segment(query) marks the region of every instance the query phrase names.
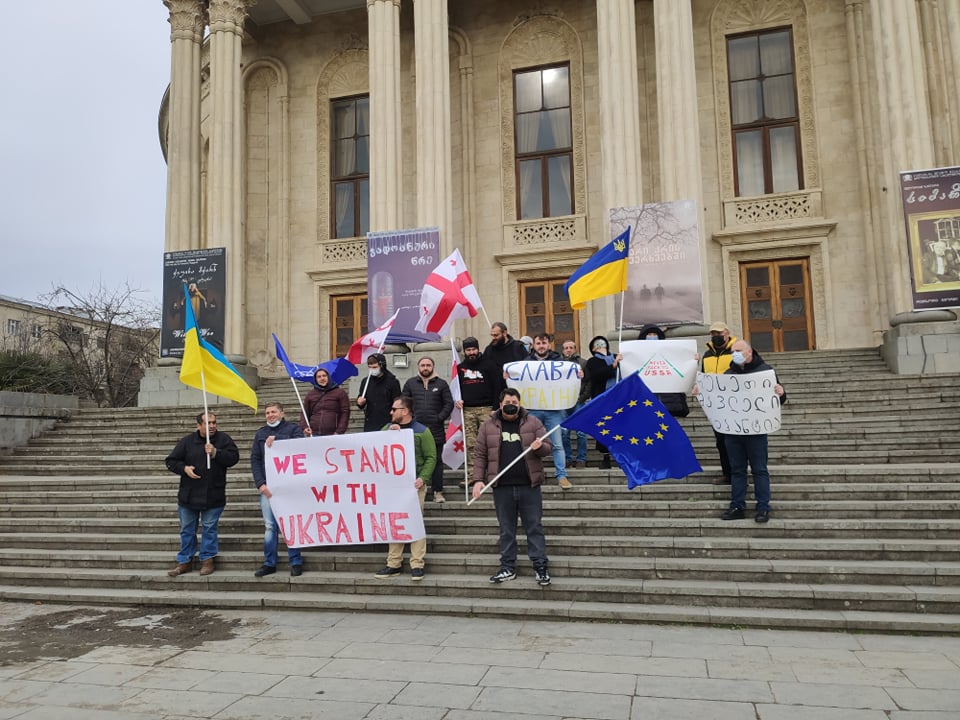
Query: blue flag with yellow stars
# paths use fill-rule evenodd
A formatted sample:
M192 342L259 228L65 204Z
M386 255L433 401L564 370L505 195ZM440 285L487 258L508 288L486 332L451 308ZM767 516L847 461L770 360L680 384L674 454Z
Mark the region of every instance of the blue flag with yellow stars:
M702 470L689 439L681 427L644 383L638 373L634 373L590 401L582 408L569 416L561 423L562 427L587 433L605 445L627 477L628 489L667 478L681 478Z

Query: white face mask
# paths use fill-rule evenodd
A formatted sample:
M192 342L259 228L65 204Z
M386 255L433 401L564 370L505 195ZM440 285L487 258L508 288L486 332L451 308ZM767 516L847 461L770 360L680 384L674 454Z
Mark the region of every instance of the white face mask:
M732 362L737 365L743 365L746 360L744 353L740 351L734 351L732 354Z
M370 375L376 377L381 375L381 369L378 365L377 367L371 367L369 370Z
M282 422L282 418L280 418L275 421L266 423L268 427L274 428L278 426Z

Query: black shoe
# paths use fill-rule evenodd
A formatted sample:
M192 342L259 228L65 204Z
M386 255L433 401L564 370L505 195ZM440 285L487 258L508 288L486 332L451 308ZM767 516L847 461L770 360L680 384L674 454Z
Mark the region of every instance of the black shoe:
M601 462L599 466L600 469L611 469L611 460L609 455L604 455Z
M516 573L514 570L506 569L500 569L496 574L492 575L489 579L491 583L501 583L513 580L516 578Z
M388 566L383 568L375 573L375 577L382 579L387 578L393 577L398 575L402 573L402 568L393 568Z
M536 569L536 582L541 586L547 586L551 584L551 579L549 574L546 568Z
M733 520L739 520L745 518L745 512L744 508L730 508L721 515L721 519L726 521Z
M290 577L300 577L303 573L303 569L302 565L294 565L290 567Z
M717 485L731 485L731 478L728 476L720 476L712 480L712 484Z
M770 510L757 510L755 516L755 523L767 523L769 520Z
M413 568L411 571L411 581L419 581L423 580L425 573L424 568Z
M255 577L262 577L276 573L276 567L264 564L254 573Z

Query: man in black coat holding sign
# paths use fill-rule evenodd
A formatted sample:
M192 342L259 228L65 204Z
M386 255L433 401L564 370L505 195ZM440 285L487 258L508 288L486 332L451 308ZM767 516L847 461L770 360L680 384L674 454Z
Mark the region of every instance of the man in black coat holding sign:
M755 519L756 523L765 523L769 521L771 492L769 472L767 468L768 452L768 435L740 435L724 434L725 445L731 468L731 495L730 506L720 517L724 520L736 520L745 518L747 483L747 464L749 463L754 482L754 491L756 503ZM743 375L773 369L743 340L737 340L732 346L732 362L725 374ZM774 392L783 406L787 400L786 393L775 377Z

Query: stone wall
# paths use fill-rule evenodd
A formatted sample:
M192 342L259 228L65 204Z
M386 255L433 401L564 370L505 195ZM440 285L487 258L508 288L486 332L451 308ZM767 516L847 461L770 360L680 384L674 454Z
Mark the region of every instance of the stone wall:
M72 396L54 395L0 391L0 453L4 454L12 452L15 447L25 444L32 438L53 427L60 420L69 419L79 408L78 397Z

